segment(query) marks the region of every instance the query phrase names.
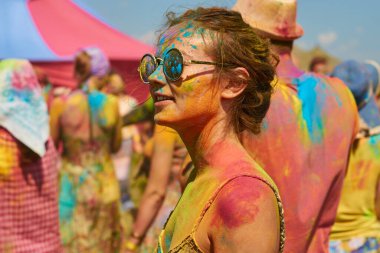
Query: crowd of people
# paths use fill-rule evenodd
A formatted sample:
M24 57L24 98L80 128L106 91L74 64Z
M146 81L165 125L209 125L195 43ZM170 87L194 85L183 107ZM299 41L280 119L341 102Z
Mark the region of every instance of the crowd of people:
M311 62L309 72L299 69L292 58L293 42L303 35L303 29L296 21L297 1L279 0L238 0L232 10L216 7L187 9L183 14L167 13L167 21L158 37L155 54L143 55L138 69L142 85L149 85L150 97L141 105L126 92L124 80L113 68L105 53L98 47L84 47L76 53L73 72L77 83L76 89L55 89L44 72L23 59L4 59L0 61L0 253L60 253L206 252L367 253L380 252L380 67L377 62L352 60L342 62L329 73L326 58L316 58Z

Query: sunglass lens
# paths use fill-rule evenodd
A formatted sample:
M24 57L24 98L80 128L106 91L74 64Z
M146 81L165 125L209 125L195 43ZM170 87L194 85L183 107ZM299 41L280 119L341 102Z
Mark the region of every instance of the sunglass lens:
M149 76L154 72L157 67L157 65L155 59L150 55L145 55L141 60L139 69L140 75L141 78L144 83L149 83Z
M183 69L183 59L182 55L179 50L175 49L171 49L165 54L163 64L163 70L167 78L171 81L177 81L181 76Z

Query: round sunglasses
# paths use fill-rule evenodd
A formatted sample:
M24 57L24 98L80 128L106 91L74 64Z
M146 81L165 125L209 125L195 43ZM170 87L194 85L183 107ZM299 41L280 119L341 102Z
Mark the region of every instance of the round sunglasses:
M204 61L192 60L184 61L182 53L176 48L172 48L166 52L163 59L158 57L156 57L151 54L145 54L142 58L138 70L140 74L140 77L143 83L149 84L149 76L157 69L159 65L163 65L163 70L164 74L168 81L174 82L179 80L183 72L183 66L187 64L201 64L205 65L228 66L234 66L233 64L225 63L221 63Z

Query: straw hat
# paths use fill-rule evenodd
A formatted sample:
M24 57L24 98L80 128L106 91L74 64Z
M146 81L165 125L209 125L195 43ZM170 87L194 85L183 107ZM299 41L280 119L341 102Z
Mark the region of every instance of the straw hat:
M232 9L241 13L243 19L257 31L261 34L268 38L286 41L294 40L302 36L304 32L302 27L296 23L297 0L238 0Z

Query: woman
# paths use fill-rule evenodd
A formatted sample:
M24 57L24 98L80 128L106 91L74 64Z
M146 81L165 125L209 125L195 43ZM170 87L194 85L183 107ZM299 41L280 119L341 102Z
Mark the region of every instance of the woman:
M160 235L157 252L282 252L284 240L284 228L281 204L277 190L269 176L255 163L242 146L237 136L245 128L257 134L260 130L260 124L269 106L271 87L275 72L268 43L259 38L242 19L239 13L219 8L200 8L193 10L189 10L177 18L170 12L167 28L159 38L157 57L145 54L139 68L143 81L150 84L150 91L155 103L155 122L172 128L178 132L185 144L194 163L194 167L182 196Z
M58 168L57 153L52 142L49 137L49 127L47 107L43 97L41 88L31 65L27 60L8 59L0 62L0 252L18 253L25 252L61 252L59 233L58 212L57 181Z
M54 100L51 109L51 123L52 135L56 144L62 142L62 167L60 173L60 193L59 197L60 219L60 229L65 252L118 252L121 238L120 211L120 195L119 188L112 162L111 153L117 152L121 143L121 129L118 105L116 97L96 91L108 72L109 64L107 59L98 48L86 48L76 56L75 73L81 88L72 92L67 98Z
M360 127L359 132L351 149L349 164L344 182L335 222L330 235L330 252L335 253L345 253L352 252L359 253L363 252L370 253L380 252L380 112L376 105L374 91L377 87L379 79L377 71L371 71L372 66L351 60L342 63L335 68L332 75L342 79L347 85L353 93L359 111L360 119Z

